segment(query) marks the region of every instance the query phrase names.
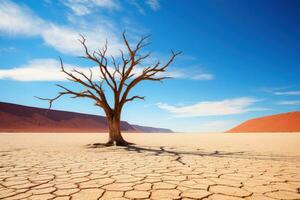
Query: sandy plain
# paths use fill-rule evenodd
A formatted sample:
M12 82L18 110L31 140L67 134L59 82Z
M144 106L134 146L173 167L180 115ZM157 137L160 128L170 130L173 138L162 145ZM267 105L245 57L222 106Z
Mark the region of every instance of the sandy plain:
M175 134L150 134L130 133L124 134L126 140L138 144L130 147L107 147L91 148L88 144L107 141L107 134L75 134L69 133L57 134L1 133L0 138L0 199L32 199L42 200L46 199L67 200L120 199L191 199L224 200L254 199L263 200L286 199L300 199L300 133L242 133L226 134L222 133L190 134L181 133Z

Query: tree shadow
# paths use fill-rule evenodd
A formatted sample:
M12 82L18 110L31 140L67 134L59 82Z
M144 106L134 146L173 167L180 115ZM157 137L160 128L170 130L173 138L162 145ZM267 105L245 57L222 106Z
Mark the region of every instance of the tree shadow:
M124 150L129 152L144 153L151 153L155 156L167 155L174 156L174 161L178 162L183 165L187 165L183 160L183 156L187 155L203 157L229 158L247 159L252 160L283 160L300 159L300 156L273 155L269 154L261 154L243 151L222 151L218 150L212 151L204 151L203 149L197 148L194 150L180 150L180 148L175 147L159 146L143 147L135 145L129 145L125 146L119 146L112 151L120 150ZM94 143L96 144L91 144L86 147L90 148L103 148L108 147L103 143Z

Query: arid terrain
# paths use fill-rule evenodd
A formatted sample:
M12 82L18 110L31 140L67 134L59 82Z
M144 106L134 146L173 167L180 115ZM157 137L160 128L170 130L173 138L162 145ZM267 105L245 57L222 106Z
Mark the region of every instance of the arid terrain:
M85 200L100 199L193 199L222 200L255 199L262 200L285 199L300 199L300 134L292 133L240 133L180 134L146 134L136 133L124 134L126 139L138 145L128 147L105 147L91 148L88 144L107 141L107 134L81 133L48 134L26 133L1 133L0 138L0 199L45 199L74 200L81 199Z

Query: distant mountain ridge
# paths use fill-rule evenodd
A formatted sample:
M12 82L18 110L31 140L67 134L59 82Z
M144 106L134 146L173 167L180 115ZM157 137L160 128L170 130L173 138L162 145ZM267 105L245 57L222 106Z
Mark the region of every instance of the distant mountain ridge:
M251 119L242 123L239 125L225 132L231 133L244 132L300 132L300 111L295 111L297 112L290 112L267 116Z
M85 114L65 111L53 110L49 110L45 109L9 103L0 102L0 132L108 132L108 125L105 117L96 115ZM121 130L125 132L157 132L173 132L169 129L165 129L132 125L125 121L121 121Z
M132 124L130 125L132 126L136 129L142 131L140 132L151 133L168 133L173 132L169 129L163 128L157 128L145 126L141 126Z

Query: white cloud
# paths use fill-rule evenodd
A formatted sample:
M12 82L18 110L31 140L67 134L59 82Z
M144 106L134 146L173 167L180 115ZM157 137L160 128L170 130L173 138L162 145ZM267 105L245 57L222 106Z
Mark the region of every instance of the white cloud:
M293 100L295 101L292 100L290 101L279 101L278 104L281 105L300 105L300 100Z
M82 55L83 49L80 43L78 42L79 34L82 34L87 37L87 45L91 50L100 49L104 44L106 39L108 39L110 43L109 44L108 53L116 56L119 55L119 49L124 49L123 44L116 35L112 23L108 22L99 24L87 25L82 23L74 27L61 26L42 19L32 13L30 9L24 6L21 6L9 1L0 1L0 33L5 33L12 36L28 36L32 37L34 36L41 37L47 45L51 46L61 53L76 55Z
M86 44L90 50L100 49L108 38L108 50L107 54L117 56L120 54L119 49L125 49L124 45L120 38L116 36L116 30L113 24L108 20L102 20L101 23L92 23L92 26L80 17L72 15L73 25L75 26L62 26L43 19L36 15L27 7L23 5L18 5L11 1L4 1L0 1L0 32L12 36L39 37L43 39L44 43L62 53L73 55L83 55L83 46L78 42L79 33L83 35L87 38ZM193 70L182 70L178 68L172 68L162 75L174 78L197 80L211 80L215 77L211 74ZM20 77L16 77L12 73L20 74L24 66L21 66L21 69L16 68L9 70L1 71L3 79L4 75L10 74L11 79L16 80L24 80ZM93 3L103 7L114 7L113 1L103 0L105 1L98 1L94 0ZM47 77L41 76L38 80L57 80L57 78L50 78L58 76L51 76ZM29 68L35 71L42 68L35 68L33 69ZM137 72L141 72L143 69L136 69ZM75 0L78 2L82 2L87 0ZM45 64L53 65L53 62ZM153 64L152 61L147 64ZM30 70L27 67L26 70ZM28 79L30 81L30 75Z
M68 28L61 27L51 24L47 30L43 31L41 35L47 45L54 47L57 50L64 53L71 54L75 54L80 55L80 49L82 53L82 47L81 47L79 42L78 41L79 36L77 32Z
M174 69L175 68L171 69L162 74L164 76L168 76L174 78L184 79L197 80L203 81L212 80L214 79L214 75L213 74L198 72L191 73L189 70L183 71L184 70Z
M146 15L145 8L144 10L145 6L141 4L143 3L142 2L144 1L134 0L128 0L129 3L135 7L140 14L145 15ZM150 9L154 11L158 11L160 8L160 4L158 0L145 0L144 2Z
M119 9L119 5L118 5L117 1L113 0L62 0L62 3L66 6L70 8L73 12L75 14L79 16L81 16L89 14L96 8L101 8L113 10L114 9Z
M67 80L65 74L60 71L61 70L59 61L54 59L35 59L24 65L20 66L16 68L6 69L0 69L0 79L6 79L20 81L63 81ZM89 75L90 72L89 72L88 68L77 67L73 65L69 64L64 64L66 70L71 71L69 70L75 69L79 71L83 72ZM93 72L95 78L100 76L98 75L100 75L96 67L90 68Z
M205 70L203 70L201 65L197 64L196 66L194 63L190 63L187 61L194 61L197 59L194 57L180 54L179 56L175 58L175 63L174 61L175 66L172 65L166 69L168 70L162 74L158 75L161 76L166 76L174 78L183 79L193 80L198 81L207 81L212 80L215 78L214 74L210 73ZM151 57L145 60L144 60L142 64L146 66L150 66L157 62L158 60L162 62L159 62L163 64L169 61L170 55L165 53L164 54L156 52L154 52L151 56Z
M211 80L215 77L211 74L198 72L194 72L193 74L188 70L185 71L177 69L178 68L171 68L166 70L166 72L159 73L158 72L157 77L167 77L179 79L199 80L203 81L210 80ZM135 73L135 77L139 75L143 72L144 67L140 66L139 66L135 68L133 73Z
M193 76L191 76L191 79L194 80L212 80L214 77L214 75L206 73L202 73L204 74L197 74Z
M270 93L274 95L282 96L286 95L287 96L293 96L300 95L300 91L299 90L295 90L285 91L283 90L286 90L291 87L264 87L259 89L261 90L259 91Z
M42 37L47 45L51 46L57 50L64 53L75 55L83 55L83 46L78 42L79 36L79 32L87 38L86 44L90 50L94 50L101 49L105 43L106 39L109 38L109 43L108 48L107 55L113 55L115 56L120 54L120 49L124 49L124 45L113 33L105 31L104 27L99 26L89 30L82 29L79 31L66 27L58 26L51 24L49 28L42 33Z
M143 8L139 3L137 0L129 0L128 2L136 8L140 14L145 15L146 14L144 9Z
M40 34L42 29L44 28L44 21L38 17L33 14L30 9L24 6L21 6L14 3L10 1L1 1L0 4L0 32L3 32L8 33L12 35L35 36Z
M28 63L28 64L21 66L17 68L7 69L1 69L0 72L0 79L9 79L21 81L39 81L44 80L42 81L55 80L60 80L65 79L63 73L60 73L59 65L58 61L51 59L36 59L38 60L33 60Z
M152 10L156 11L160 9L160 5L158 0L147 0L146 2Z
M63 73L60 70L60 64L58 60L54 59L35 59L28 62L27 64L8 69L0 69L0 79L6 79L18 81L65 81L67 80ZM179 72L175 70L171 70L160 74L162 76L168 76L173 78L184 79L190 78L185 74L183 72ZM85 73L89 76L89 72L88 68L80 67L71 64L65 63L64 66L68 70L76 69ZM95 78L101 78L100 73L97 67L91 67ZM143 72L143 67L138 67L134 69L133 73L137 76ZM108 67L112 74L114 68Z
M1 47L0 49L0 53L6 53L18 51L16 50L18 49L12 46L8 46L10 47Z
M269 93L273 93L277 91L284 90L282 89L286 89L289 87L284 86L286 87L263 87L259 88L259 91Z
M300 95L300 91L285 91L283 92L274 92L275 95Z
M220 101L205 101L199 102L193 105L185 106L175 106L164 103L158 103L157 106L162 109L167 111L177 117L186 117L207 116L215 116L228 115L245 113L246 112L251 111L266 110L263 108L254 108L250 107L260 100L247 97L240 97L242 98L227 99Z

